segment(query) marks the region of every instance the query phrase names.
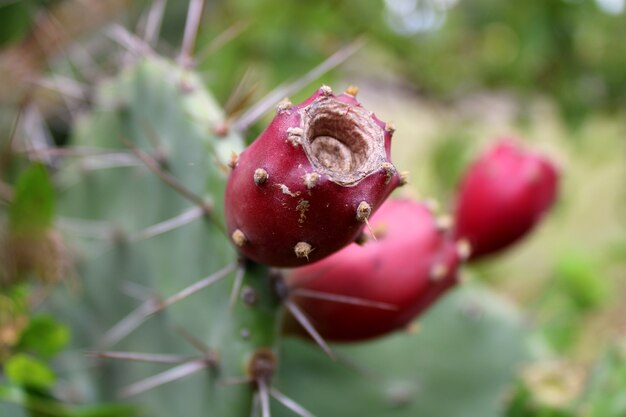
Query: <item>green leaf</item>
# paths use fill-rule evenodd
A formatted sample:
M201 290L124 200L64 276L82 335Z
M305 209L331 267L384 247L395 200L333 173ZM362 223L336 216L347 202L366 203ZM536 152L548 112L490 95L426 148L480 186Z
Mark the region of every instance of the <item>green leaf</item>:
M45 358L50 358L66 346L70 338L70 332L68 327L58 322L54 317L47 315L41 315L33 318L22 334L18 346L19 350L33 352Z
M7 2L0 1L0 45L16 41L20 39L27 31L30 27L32 22L32 15L34 15L34 11L30 1L21 1L9 2L9 4L2 4Z
M56 377L52 370L44 363L32 357L25 354L16 354L7 360L5 367L5 373L9 381L17 385L34 388L48 388L54 384Z
M562 255L556 266L555 277L558 285L559 291L566 293L580 312L585 312L601 306L607 302L611 293L608 280L603 275L600 264L590 257L590 255L576 251L572 251Z
M14 201L9 209L9 227L13 234L22 235L27 235L38 234L47 229L52 225L54 214L55 197L54 188L48 173L45 167L39 164L36 164L31 166L22 173L18 179L15 189Z

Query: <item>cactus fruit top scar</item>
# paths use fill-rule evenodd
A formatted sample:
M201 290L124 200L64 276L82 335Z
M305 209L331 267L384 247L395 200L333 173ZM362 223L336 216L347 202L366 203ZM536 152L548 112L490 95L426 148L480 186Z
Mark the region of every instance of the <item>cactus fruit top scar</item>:
M328 176L331 181L346 186L356 185L359 181L379 168L382 164L386 164L384 131L372 120L370 113L361 107L357 107L335 100L319 100L300 110L303 135L301 142L305 153L310 162L319 174Z
M273 266L298 266L319 260L335 252L354 240L370 216L402 181L390 159L390 151L392 132L387 125L361 106L354 96L346 93L335 96L329 87L323 86L308 99L299 105L282 106L266 130L240 155L229 176L225 198L225 208L228 230L231 235L238 229L245 238L234 241L239 251L245 256L260 263ZM369 207L366 217L363 212L364 207Z

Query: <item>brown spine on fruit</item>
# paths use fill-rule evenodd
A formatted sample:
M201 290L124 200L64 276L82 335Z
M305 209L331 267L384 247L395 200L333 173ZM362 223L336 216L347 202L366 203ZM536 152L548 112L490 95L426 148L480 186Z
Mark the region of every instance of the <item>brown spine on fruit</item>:
M449 271L449 269L447 265L443 263L435 263L432 267L429 274L429 277L432 282L437 282L441 281L445 278Z
M294 246L294 251L297 257L300 258L307 258L308 260L308 256L313 250L312 246L309 243L305 242L299 242Z
M310 190L314 188L317 184L320 178L320 175L316 172L312 172L314 173L309 173L303 176L304 183L306 187Z
M472 251L470 242L466 239L461 239L456 243L456 247L459 258L463 261L466 261L470 256Z
M237 247L241 247L247 243L247 239L243 232L239 229L237 229L233 232L231 237L234 243Z
M293 104L292 103L289 99L285 97L283 100L280 101L276 107L276 111L278 115L292 108Z
M231 154L228 164L228 166L232 169L234 169L236 166L238 162L238 154L233 151Z
M359 91L359 88L356 86L352 85L348 87L347 87L344 93L353 97L356 97Z
M369 203L363 201L361 202L360 202L358 208L357 206L356 217L357 221L364 223L365 222L369 219L370 215L371 215L372 209Z
M269 176L266 170L262 168L257 168L254 173L253 179L254 178L255 185L261 185L267 182Z

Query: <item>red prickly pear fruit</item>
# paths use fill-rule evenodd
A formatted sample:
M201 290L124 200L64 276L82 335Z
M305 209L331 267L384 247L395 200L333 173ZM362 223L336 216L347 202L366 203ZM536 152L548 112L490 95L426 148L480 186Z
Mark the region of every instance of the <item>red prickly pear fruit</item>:
M474 260L500 251L522 238L537 224L554 202L557 194L559 173L553 163L542 155L524 150L511 139L502 139L476 160L470 167L462 180L457 199L455 218L455 236L459 239L466 239L472 248L470 258Z
M351 92L335 96L328 86L323 86L302 104L293 106L289 103L279 105L276 116L262 134L232 162L225 195L226 220L228 232L237 248L245 257L267 265L284 267L298 266L319 260L335 252L354 240L361 231L368 218L400 183L400 176L390 161L391 128L362 107Z
M464 254L461 246L454 243L448 230L442 227L426 204L406 199L394 199L386 202L371 219L372 229L377 236L376 240L369 239L361 245L352 244L325 259L313 264L291 270L286 279L291 299L300 307L323 338L329 341L344 342L356 342L380 336L405 326L449 289L457 283L457 270ZM305 335L304 331L292 317L287 317L284 332Z

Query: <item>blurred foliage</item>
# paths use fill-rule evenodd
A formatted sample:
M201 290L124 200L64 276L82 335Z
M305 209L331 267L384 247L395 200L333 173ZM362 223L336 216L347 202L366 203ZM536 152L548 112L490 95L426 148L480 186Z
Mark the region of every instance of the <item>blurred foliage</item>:
M6 230L0 233L0 287L9 287L30 278L49 283L57 282L69 274L68 255L62 239L53 229L55 210L55 191L48 170L41 164L35 163L26 167L16 180L12 200L7 209Z
M95 406L71 406L60 403L50 396L32 389L28 390L18 386L6 386L0 385L0 413L7 412L1 416L20 417L134 417L145 416L141 409L134 405L128 404L102 404Z
M626 60L626 14L606 11L595 0L529 0L522 3L487 0L468 1L392 0L363 2L358 0L302 2L235 0L216 4L210 8L205 39L212 39L228 25L243 22L251 24L245 32L213 56L210 62L211 80L219 96L226 97L238 78L251 68L260 71L256 75L268 85L273 86L304 72L333 52L341 44L361 34L366 34L373 46L380 46L388 54L377 62L383 67L392 66L414 82L423 94L448 99L488 88L515 90L522 99L537 93L548 95L558 103L567 121L577 127L589 112L615 109L624 105L626 86L622 81Z
M590 112L623 108L626 86L622 81L623 70L626 66L626 45L621 41L626 35L626 13L619 9L621 0L530 0L520 3L491 0L378 0L365 2L356 0L303 2L276 0L223 0L206 3L206 21L199 38L200 69L206 71L209 85L218 97L225 101L246 73L259 83L257 90L264 91L304 73L349 41L363 34L369 39L369 49L383 51L375 65L393 70L411 81L421 93L439 99L448 100L486 89L514 90L523 101L538 93L547 95L558 103L565 118L571 126L579 126ZM48 0L0 1L0 46L17 40L26 33L38 11L57 2ZM162 33L165 45L178 45L182 37L181 27L186 15L187 2L168 2ZM233 25L244 31L216 52L206 55L202 53L213 40ZM142 12L142 7L133 7L132 14Z
M70 332L68 327L60 323L53 317L49 315L39 315L32 318L27 326L22 333L17 348L25 352L32 352L41 357L49 359L59 352L68 344L70 337Z
M446 133L436 140L434 143L429 160L430 170L433 174L434 184L433 188L439 191L438 200L445 202L447 207L453 207L454 196L459 184L460 179L470 163L470 145L472 141L472 136L463 131L456 130L452 132Z
M603 264L601 260L594 259L590 254L579 251L569 251L560 257L557 261L554 273L557 290L563 292L572 302L577 311L583 313L602 306L609 299L610 289L610 284L602 270Z
M620 417L626 415L626 347L622 342L622 345L616 345L609 347L594 367L590 376L589 383L581 400L582 405L585 415L589 417Z
M0 0L0 47L4 46L20 39L28 33L38 13L42 7L48 7L60 1L61 0Z
M518 288L536 286L526 298L537 336L551 356L576 358L585 335L592 339L591 356L602 350L602 345L618 328L594 337L593 316L624 315L623 307L612 305L625 292L626 283L616 278L626 273L626 240L621 240L587 251L584 224L600 224L607 230L605 209L610 203L597 201L577 211L572 206L588 198L588 191L605 182L599 171L622 160L611 141L622 137L623 129L608 133L589 121L600 114L620 117L626 106L626 82L626 14L623 0L528 0L520 3L491 0L322 0L311 2L272 0L207 0L205 18L196 48L202 58L197 64L208 85L222 103L229 103L240 83L246 100L234 109L245 108L276 86L295 79L362 34L369 40L357 59L357 68L348 66L347 76L370 80L374 89L390 79L404 91L452 114L460 101L469 99L471 108L483 105L472 101L475 93L498 89L514 96L516 117L513 122L537 142L553 142L566 163L566 177L575 184L566 191L554 226L518 262L511 262L517 248L505 260L493 259L495 275L486 279L492 285L518 279ZM31 416L96 417L140 415L136 408L117 404L72 408L60 404L51 394L57 377L53 360L69 344L71 330L51 316L32 312L29 301L41 280L24 278L61 277L65 258L57 236L52 233L55 211L51 174L40 164L25 165L22 160L11 168L10 182L15 192L11 205L0 201L0 240L16 234L38 235L18 246L15 240L2 240L3 249L30 248L0 257L0 364L0 415L22 417L21 408ZM539 360L521 373L508 399L507 417L619 417L626 416L626 360L623 347L611 346L596 363L584 388L566 382L583 378L568 367L546 365ZM468 122L462 116L444 117L432 111L434 128L424 156L410 168L422 169L433 183L431 192L451 207L457 182L480 138L495 131L490 119ZM302 375L302 363L311 365L310 376L325 368L338 381L360 379L298 342L288 342L287 362L297 359L290 368L281 370L285 392L311 392L311 380ZM0 53L27 35L39 12L62 0L0 0ZM158 51L175 57L182 37L188 2L168 1ZM533 102L539 95L555 103L569 127L584 127L585 147L574 152L568 146L574 136L551 130L551 116L534 117ZM449 357L460 362L459 367L441 365L455 384L460 366L471 366L457 348L467 344L469 336L460 337L462 342L451 342L445 337L459 337L431 327L421 334L438 334ZM84 44L85 50L95 58L98 76L120 64L109 40ZM57 144L71 145L69 111L60 105L47 113L48 123ZM563 218L572 218L582 249L561 250L574 233L567 233ZM461 401L451 401L445 387L434 393L428 404L439 402L451 408L467 406ZM132 26L141 22L147 1L138 1L123 19ZM81 65L56 62L55 69L68 68L67 76L85 77L87 85L98 80L81 73ZM7 266L19 258L20 279L2 279ZM613 194L623 191L623 179L612 172L608 190ZM402 103L410 124L425 109ZM241 29L241 33L218 49L214 43L221 35ZM419 363L423 373L437 375L436 359ZM0 128L6 129L15 113L0 109ZM336 71L315 82L335 83L342 74ZM406 380L388 388L406 395ZM369 360L366 347L346 348ZM327 380L317 384L319 390L337 391ZM334 412L346 402L346 397L328 394L337 402ZM315 408L315 401L296 394L296 399ZM309 87L291 98L296 102L310 93ZM502 349L504 357L525 346L519 342L514 349ZM478 391L486 387L473 380L464 381ZM382 358L377 365L385 367L387 351L379 347ZM413 340L417 347L433 340L422 338ZM616 210L624 213L625 192ZM463 325L466 332L482 323ZM484 368L474 367L471 371L483 375ZM476 338L476 347L490 340ZM400 373L411 370L401 362ZM395 338L379 344L393 346ZM2 407L18 403L19 409ZM465 385L458 390L469 396Z
M19 353L8 359L4 365L4 372L7 378L11 383L31 388L37 388L41 389L50 388L54 383L56 379L54 372L43 362L31 356L25 354Z
M538 364L525 370L515 389L508 406L506 417L623 417L626 413L626 349L618 344L614 344L606 349L586 377L579 371L566 364L551 362Z
M0 363L3 363L5 359L9 357L14 347L19 341L23 328L28 324L28 316L27 318L28 306L27 302L28 290L23 286L15 286L8 289L3 289L0 293Z
M9 209L9 227L11 235L40 235L49 229L52 225L54 214L54 206L55 192L46 168L38 164L33 164L24 171L20 176L15 187L14 195L12 203Z
M0 3L0 46L10 43L22 37L30 28L35 10L33 2L27 1L13 1L6 4Z
M611 288L612 284L603 270L607 262L577 250L565 251L556 259L552 278L547 285L541 298L535 308L542 319L539 320L540 329L550 346L558 352L566 352L575 346L579 335L584 329L584 322L589 314L607 305L611 298Z

